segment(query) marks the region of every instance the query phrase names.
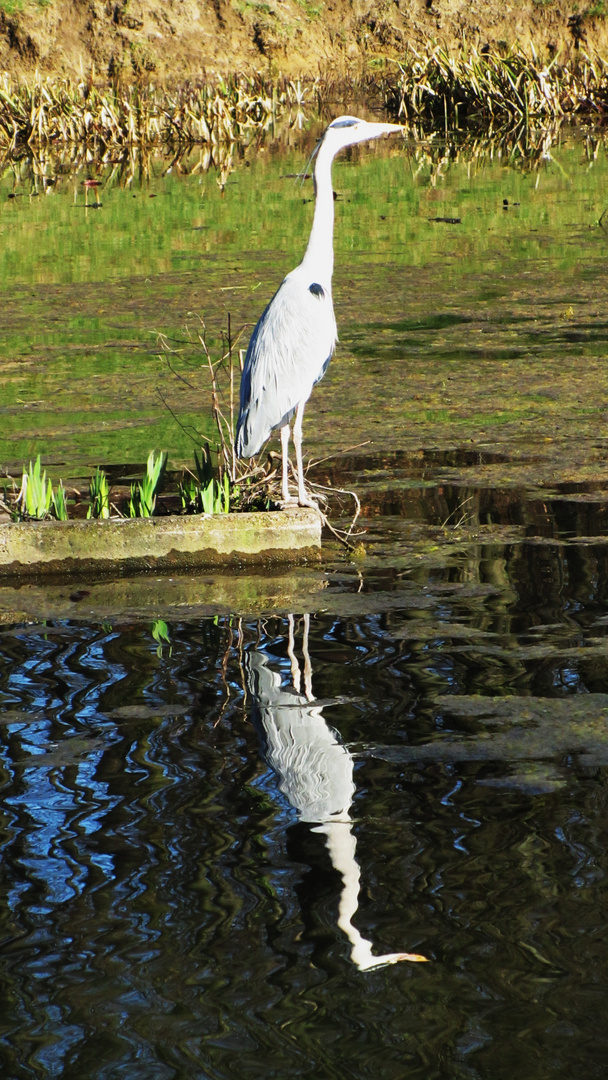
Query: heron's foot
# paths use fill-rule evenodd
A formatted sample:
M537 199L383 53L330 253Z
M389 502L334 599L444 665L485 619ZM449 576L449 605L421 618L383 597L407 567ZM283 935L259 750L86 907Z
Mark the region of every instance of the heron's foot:
M305 492L300 494L297 501L299 506L319 510L319 504L310 496Z
M298 505L298 498L292 495L283 493L278 505L283 509L290 506L294 506Z

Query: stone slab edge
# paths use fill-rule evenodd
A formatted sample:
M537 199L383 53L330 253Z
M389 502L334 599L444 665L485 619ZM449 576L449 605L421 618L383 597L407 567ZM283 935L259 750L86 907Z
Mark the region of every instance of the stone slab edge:
M319 558L321 542L321 515L314 509L296 507L277 512L186 516L100 521L36 522L0 524L0 577L28 577L44 574L93 574L113 571L119 568L129 571L207 566L270 565L274 563L295 563Z

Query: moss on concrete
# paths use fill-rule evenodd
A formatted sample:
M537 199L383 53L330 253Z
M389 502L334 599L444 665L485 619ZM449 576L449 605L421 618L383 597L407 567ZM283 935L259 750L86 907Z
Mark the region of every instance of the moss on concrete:
M185 567L251 564L295 563L319 556L321 539L321 517L317 511L304 508L291 508L283 512L255 513L184 517L175 516L129 520L7 523L0 526L0 577L27 577L55 573L97 574L121 568L131 571Z

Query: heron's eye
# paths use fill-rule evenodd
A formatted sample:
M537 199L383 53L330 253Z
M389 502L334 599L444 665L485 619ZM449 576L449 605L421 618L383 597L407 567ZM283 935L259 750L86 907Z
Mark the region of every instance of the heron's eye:
M333 122L330 126L333 129L346 128L355 126L359 122L355 119L347 119Z

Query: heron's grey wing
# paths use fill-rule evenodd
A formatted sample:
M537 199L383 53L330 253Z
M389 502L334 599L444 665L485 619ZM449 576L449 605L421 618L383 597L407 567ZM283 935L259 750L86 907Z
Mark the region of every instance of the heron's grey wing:
M286 277L254 329L247 352L241 383L240 411L237 429L237 453L242 457L250 457L257 453L272 431L288 422L300 402L307 400L316 381L323 375L334 349L337 336L331 293L319 284L308 280L299 267Z

